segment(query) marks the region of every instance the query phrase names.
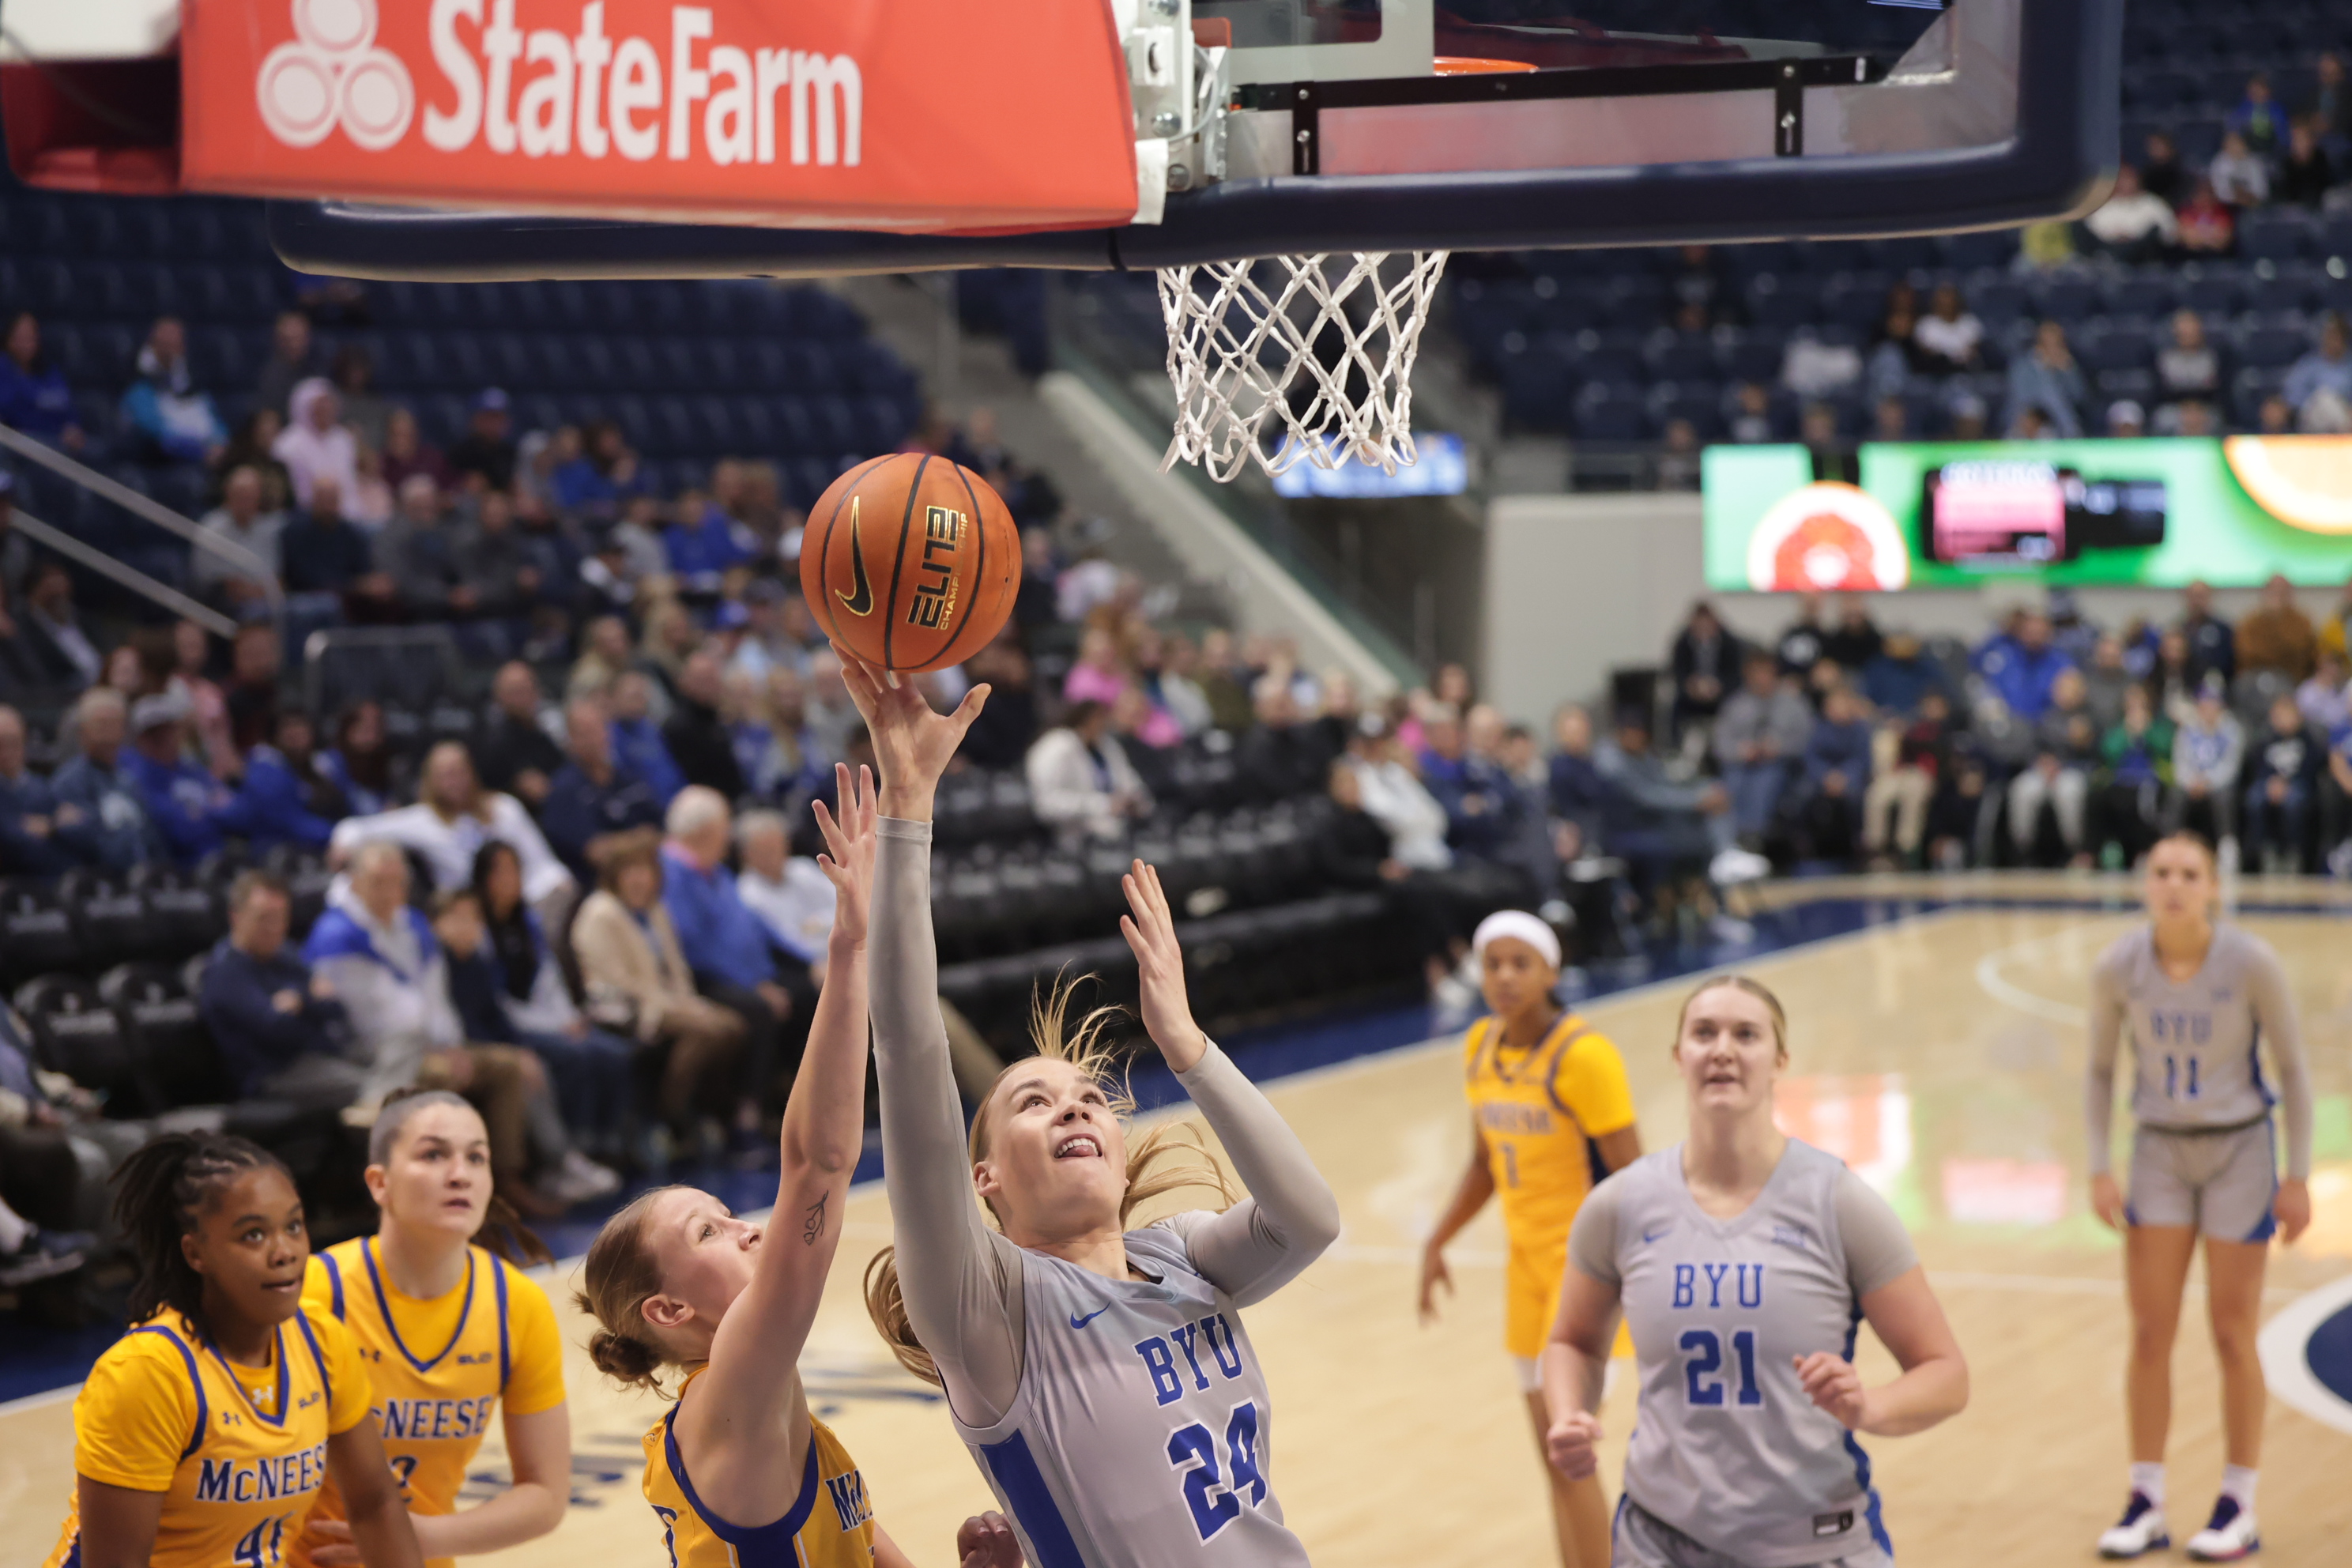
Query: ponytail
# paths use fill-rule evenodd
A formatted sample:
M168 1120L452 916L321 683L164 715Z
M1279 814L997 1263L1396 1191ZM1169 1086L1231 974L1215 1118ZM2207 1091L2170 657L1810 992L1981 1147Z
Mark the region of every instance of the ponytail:
M1221 1196L1220 1210L1234 1204L1240 1196L1194 1125L1164 1121L1129 1140L1118 1218L1123 1228L1135 1210L1150 1199L1188 1187L1212 1188ZM1125 1126L1130 1123L1135 1103L1105 1034L1125 1010L1116 1007L1096 1008L1072 1028L1066 1028L1067 1004L1076 983L1063 981L1032 1002L1031 1032L1037 1057L1071 1063L1103 1090L1111 1112ZM869 1261L863 1281L869 1319L902 1368L925 1382L944 1386L934 1361L917 1337L908 1313L893 1247L885 1247ZM976 1165L986 1157L990 1141L989 1110L996 1085L992 1083L973 1120L970 1140L971 1162ZM999 1074L997 1083L1022 1063L1015 1061Z
M509 1200L494 1189L488 1205L483 1224L471 1239L471 1243L521 1268L555 1262L555 1257L547 1243L524 1223Z
M185 1257L181 1238L195 1230L197 1218L216 1201L222 1190L247 1172L274 1168L292 1182L290 1172L275 1155L240 1136L200 1132L160 1134L131 1153L115 1173L114 1219L133 1250L138 1270L127 1298L129 1321L138 1323L170 1307L203 1328L203 1279Z

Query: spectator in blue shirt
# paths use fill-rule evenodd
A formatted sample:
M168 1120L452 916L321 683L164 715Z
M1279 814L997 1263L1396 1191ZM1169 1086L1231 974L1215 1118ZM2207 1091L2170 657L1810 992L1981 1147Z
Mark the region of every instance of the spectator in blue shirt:
M0 422L72 452L83 447L86 437L75 419L73 395L61 373L42 354L38 321L29 312L19 312L11 319L0 356Z
M621 763L648 784L659 804L666 808L688 782L664 739L663 729L654 717L652 679L641 670L631 669L619 674L612 685L611 750Z
M1979 650L1977 669L2013 715L2030 726L2050 707L2052 689L2060 673L2075 667L2053 644L2049 619L2037 612L2028 612L2019 617L2014 633L1998 636Z
M1863 719L1858 700L1849 686L1838 685L1826 693L1822 714L1806 743L1803 758L1807 798L1803 817L1813 858L1843 862L1853 857L1861 821L1861 805L1869 784L1872 761L1871 726Z
M1879 654L1864 666L1859 675L1862 692L1874 708L1894 718L1906 718L1916 711L1922 700L1930 691L1941 692L1948 700L1950 694L1942 667L1925 652L1919 638L1911 633L1898 632L1888 635Z
M743 902L724 861L731 841L731 811L723 795L701 786L688 786L670 803L666 818L664 903L699 992L743 1018L747 1035L747 1066L736 1110L735 1142L745 1150L756 1142L762 1110L776 1093L782 1054L805 1037L812 998L794 994L808 987L805 968L796 964L798 985L787 987L782 957L764 924Z
M665 531L664 542L671 571L693 592L717 594L726 571L754 559L758 544L750 529L736 518L745 483L740 463L726 458L713 467L710 497L698 517L673 523Z
M194 387L187 361L184 326L177 319L167 316L158 319L136 360L136 379L123 395L121 407L124 423L138 434L150 459L188 463L211 463L228 441L228 432L209 395Z
M540 822L551 847L584 887L598 882L595 846L599 840L636 828L659 826L664 804L644 779L616 759L609 714L601 698L583 696L574 699L565 706L567 763L551 776Z
M317 768L317 758L309 752L311 729L308 715L293 710L280 716L277 728L279 744L256 744L246 753L242 781L221 826L257 847L290 842L321 852L328 847L334 821L348 814L341 791ZM301 748L289 755L288 745Z
M141 698L131 711L131 752L121 758L121 771L137 789L147 814L173 859L187 867L223 847L225 818L229 815L234 798L226 786L201 765L185 758L184 741L193 709L184 696L170 692Z
M1448 843L1460 852L1492 859L1508 834L1513 796L1508 781L1490 761L1469 752L1461 720L1449 706L1434 710L1424 722L1425 745L1419 758L1420 773L1430 794L1444 807L1448 817Z
M59 827L71 825L59 815L74 809L60 806L47 780L28 769L26 753L26 727L21 714L12 707L0 706L0 875L53 876L71 868L77 861L58 837Z
M1573 860L1588 850L1600 852L1601 825L1608 812L1610 786L1593 759L1595 735L1590 713L1579 704L1564 704L1554 715L1554 740L1557 749L1549 763L1548 800L1550 814L1560 825L1554 842L1563 859Z
M2224 122L2227 129L2242 135L2250 151L2265 157L2273 156L2285 146L2289 133L2289 122L2284 109L2273 98L2266 75L2257 72L2249 77L2241 102L2230 110Z
M2327 392L2347 404L2352 404L2352 349L2348 349L2347 328L2343 317L2332 312L2323 320L2317 345L2293 363L2281 388L2286 402L2300 413L2319 392Z
M161 858L163 846L135 782L121 764L128 714L121 693L103 686L85 691L76 708L79 754L58 769L51 783L59 805L72 807L77 820L67 826L60 816L55 837L82 863L122 872L145 860Z
M290 1101L301 1109L337 1110L354 1102L365 1083L366 1068L344 1054L350 1043L347 1019L331 989L287 947L292 899L285 882L269 871L249 870L240 874L229 891L230 933L214 948L200 981L198 1008L243 1096Z
M2078 438L2084 434L2082 414L2087 389L2084 377L2071 353L2062 322L2044 320L2037 329L2032 350L2011 362L2004 425L2014 426L2026 410L2037 410L2048 420L2052 434L2062 438Z

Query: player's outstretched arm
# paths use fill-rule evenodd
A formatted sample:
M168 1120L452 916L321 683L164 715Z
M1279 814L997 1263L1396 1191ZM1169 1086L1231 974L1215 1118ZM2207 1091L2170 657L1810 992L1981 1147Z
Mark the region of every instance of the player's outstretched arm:
M837 647L850 695L867 723L880 772L872 939L872 1011L887 1190L896 1236L896 1262L908 1321L940 1371L959 1416L977 1426L995 1421L1014 1397L1020 1372L1020 1266L1016 1248L985 1225L975 1199L963 1118L938 1000L938 961L931 919L930 820L936 786L989 691L976 686L951 715L936 714L908 680L897 683Z
M1205 1036L1192 1016L1185 984L1183 956L1173 929L1172 913L1155 868L1138 859L1121 880L1132 912L1120 918L1121 930L1138 960L1143 1018L1147 1030L1222 1143L1251 1196L1222 1215L1188 1219L1181 1228L1195 1268L1239 1305L1250 1305L1292 1279L1337 1239L1340 1224L1337 1200L1297 1137L1262 1093Z
M1968 1403L1969 1380L1966 1361L1920 1266L1861 1298L1864 1316L1903 1369L1899 1377L1876 1388L1865 1388L1855 1367L1831 1351L1793 1358L1800 1380L1811 1400L1850 1429L1881 1436L1905 1436L1927 1429L1959 1413Z

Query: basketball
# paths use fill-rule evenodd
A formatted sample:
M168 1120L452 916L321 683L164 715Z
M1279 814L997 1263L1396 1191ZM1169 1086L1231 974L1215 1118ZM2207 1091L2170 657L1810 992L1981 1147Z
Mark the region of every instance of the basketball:
M1022 572L1019 532L1004 502L980 476L942 457L906 451L862 463L833 482L810 513L799 561L804 598L832 639L872 666L902 672L922 672L958 664L989 643L1002 628L1013 607Z

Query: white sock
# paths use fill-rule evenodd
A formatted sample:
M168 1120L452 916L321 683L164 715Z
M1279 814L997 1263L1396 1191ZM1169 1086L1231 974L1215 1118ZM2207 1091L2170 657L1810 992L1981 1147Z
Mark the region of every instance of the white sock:
M2155 1510L2162 1510L2166 1499L2165 1466L2162 1462L2149 1463L2135 1462L2129 1467L2131 1489L2147 1498Z
M2235 1500L2244 1513L2251 1515L2254 1510L2258 1472L2254 1468L2225 1464L2221 1489L2223 1495Z
M4 1202L0 1202L0 1253L14 1253L20 1248L33 1227Z

